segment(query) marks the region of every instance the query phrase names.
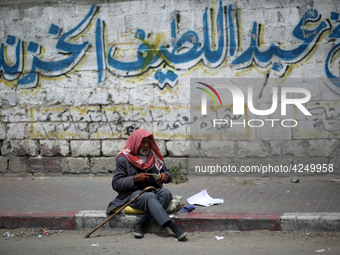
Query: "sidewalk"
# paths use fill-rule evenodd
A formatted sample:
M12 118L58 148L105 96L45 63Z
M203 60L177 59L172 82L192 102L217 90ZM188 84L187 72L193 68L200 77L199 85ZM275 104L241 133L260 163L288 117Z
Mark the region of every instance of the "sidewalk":
M224 176L215 177L207 176L203 177L189 176L189 182L182 184L166 184L165 187L171 190L174 195L184 196L182 203L186 204L187 198L205 189L211 197L225 199L223 204L209 207L197 206L192 213L178 213L173 216L174 220L188 231L249 230L255 230L264 229L276 231L340 231L340 177L300 177L300 183L291 183L289 178L237 179L229 179ZM118 194L111 189L111 177L85 177L81 176L69 177L6 178L0 178L0 228L41 227L51 229L91 229L95 227L106 218L105 211L108 204ZM133 224L140 216L122 214L105 225L105 228L117 228L130 229Z

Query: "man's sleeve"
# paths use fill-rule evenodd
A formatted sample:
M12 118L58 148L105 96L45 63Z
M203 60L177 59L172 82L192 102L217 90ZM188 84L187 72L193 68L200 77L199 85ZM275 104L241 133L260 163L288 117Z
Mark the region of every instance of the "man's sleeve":
M112 180L112 188L116 191L124 191L136 189L136 186L134 185L133 174L129 172L128 166L128 162L124 156L122 156L116 159L116 168L114 176Z
M164 173L168 175L169 177L168 181L165 183L170 183L172 181L173 177L172 172L171 174L170 170L166 167L165 162L161 170L159 171L162 173Z

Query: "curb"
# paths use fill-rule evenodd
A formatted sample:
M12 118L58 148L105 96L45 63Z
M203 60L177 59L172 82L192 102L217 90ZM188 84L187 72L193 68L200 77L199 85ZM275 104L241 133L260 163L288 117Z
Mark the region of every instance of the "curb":
M4 212L0 212L0 228L16 229L19 228L37 228L46 227L52 230L75 230L76 228L75 219L76 211L61 211L63 212L45 213L30 213Z
M256 230L285 231L336 232L340 231L340 213L229 213L195 212L189 213L181 213L174 215L170 215L171 218L188 232L199 231L251 231ZM88 230L96 227L107 218L105 211L100 211L67 211L51 213L17 213L0 211L0 228L6 228L10 229L21 228L46 228L52 230ZM142 215L137 215L119 214L113 219L102 226L102 229L109 229L116 228L122 230L130 230L134 224ZM163 230L155 224L151 224L150 228L154 231Z
M314 232L318 231L323 232L340 232L340 213L284 213L281 218L281 226L284 231L309 231Z
M230 231L245 231L260 230L281 231L280 220L281 214L277 213L212 213L193 212L186 214L180 214L175 216L174 219L176 222L186 230L190 232L197 231L221 231L225 230Z

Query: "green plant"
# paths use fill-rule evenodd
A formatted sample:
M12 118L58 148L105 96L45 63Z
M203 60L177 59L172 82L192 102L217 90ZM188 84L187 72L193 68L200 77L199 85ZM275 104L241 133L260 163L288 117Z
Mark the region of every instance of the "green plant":
M188 178L187 174L181 172L180 169L181 169L181 165L180 162L178 166L173 166L169 168L171 169L169 169L173 176L173 178L172 182L176 183L176 184L180 183L184 183L188 181Z

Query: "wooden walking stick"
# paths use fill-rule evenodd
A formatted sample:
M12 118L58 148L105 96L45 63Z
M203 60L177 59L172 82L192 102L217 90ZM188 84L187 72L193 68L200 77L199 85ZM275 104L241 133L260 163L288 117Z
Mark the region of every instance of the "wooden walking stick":
M96 227L90 231L90 232L85 235L85 238L88 238L93 233L101 227L107 222L111 220L111 219L122 211L130 204L134 201L145 192L149 190L154 190L152 191L156 192L156 188L152 186L149 186L144 189L137 195L131 200L129 201L125 204L117 211L112 215L105 220Z

